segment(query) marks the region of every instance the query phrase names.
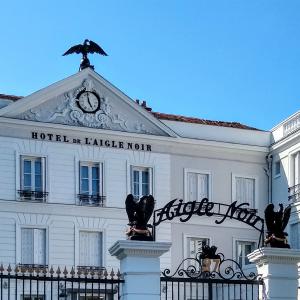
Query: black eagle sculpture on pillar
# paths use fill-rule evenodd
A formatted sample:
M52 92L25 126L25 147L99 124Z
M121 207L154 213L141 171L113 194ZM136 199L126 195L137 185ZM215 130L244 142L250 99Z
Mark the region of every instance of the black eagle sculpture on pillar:
M149 219L150 219L153 212L154 208L155 201L152 195L147 196L143 196L139 201L135 201L133 194L129 194L126 199L125 204L128 217L129 223L130 228L126 232L128 239L132 240L149 241L153 241L153 237L151 232L150 232L149 228L152 228L152 225L148 224Z
M265 210L265 220L267 228L267 233L265 241L266 245L270 244L271 247L282 248L291 248L287 241L288 234L284 231L288 223L291 213L291 207L289 206L284 209L283 204L279 204L280 209L276 212L274 212L274 204L269 204Z
M88 58L88 53L94 54L92 53L97 53L104 56L108 56L106 52L96 43L90 40L86 39L85 39L84 43L73 46L62 55L64 56L75 53L78 54L82 53L82 58L80 66L80 70L82 70L86 68L90 68L94 69L94 66L90 64L90 62Z

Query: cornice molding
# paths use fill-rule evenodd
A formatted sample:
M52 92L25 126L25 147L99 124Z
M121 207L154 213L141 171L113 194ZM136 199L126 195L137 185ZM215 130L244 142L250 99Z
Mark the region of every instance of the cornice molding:
M118 240L113 246L109 248L109 251L112 256L116 256L119 260L123 259L127 257L148 257L157 258L169 250L171 246L171 242L158 242L142 241L122 240Z
M264 247L256 250L248 255L248 259L252 262L259 266L265 265L268 264L297 264L300 260L300 250L280 248L272 248Z
M31 129L36 131L51 130L60 130L67 133L79 134L92 135L96 137L101 135L105 136L106 135L117 137L124 137L136 139L146 140L150 142L163 142L164 144L169 143L171 147L175 143L178 147L178 143L182 144L180 145L194 146L211 147L227 149L229 150L231 149L243 151L250 151L254 153L268 153L270 148L266 147L253 145L248 145L226 142L220 141L206 140L186 138L179 137L163 136L149 135L141 133L130 133L118 131L98 129L83 127L70 126L66 125L50 123L44 123L32 121L24 120L13 119L0 116L0 124L6 124L10 127L18 128L18 127Z

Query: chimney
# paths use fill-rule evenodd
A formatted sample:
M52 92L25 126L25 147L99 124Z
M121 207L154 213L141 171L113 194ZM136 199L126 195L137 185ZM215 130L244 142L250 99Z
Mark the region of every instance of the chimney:
M138 104L145 109L150 112L152 111L152 108L151 108L147 106L147 102L144 100L142 100L136 99L136 103Z

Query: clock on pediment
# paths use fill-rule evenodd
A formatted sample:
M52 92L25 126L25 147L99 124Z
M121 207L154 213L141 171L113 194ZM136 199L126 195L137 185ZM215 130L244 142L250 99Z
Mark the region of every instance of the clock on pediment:
M78 106L83 112L88 113L96 113L100 108L100 98L98 94L94 91L89 91L85 89L78 93L76 97L76 101Z

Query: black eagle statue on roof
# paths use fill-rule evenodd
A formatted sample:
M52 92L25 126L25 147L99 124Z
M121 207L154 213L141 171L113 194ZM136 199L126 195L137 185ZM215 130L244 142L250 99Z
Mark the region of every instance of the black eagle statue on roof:
M94 54L92 53L97 53L104 56L108 56L106 52L96 43L90 40L86 39L85 39L84 43L73 46L62 55L64 56L75 53L78 54L82 53L82 57L80 66L80 70L82 70L86 68L90 68L94 69L94 66L91 65L88 56L89 53Z
M287 206L284 210L283 204L279 204L279 210L276 212L274 212L274 204L269 204L265 210L265 220L267 228L267 233L265 241L265 245L270 244L271 247L282 248L291 248L287 241L288 234L284 231L288 223L291 213L291 207Z
M152 225L148 224L148 220L149 221L153 212L154 208L155 201L152 195L147 196L143 196L140 200L136 201L133 195L129 194L126 199L125 204L128 217L129 223L130 228L126 232L128 239L132 240L149 241L153 241L153 238L149 228L152 228Z

